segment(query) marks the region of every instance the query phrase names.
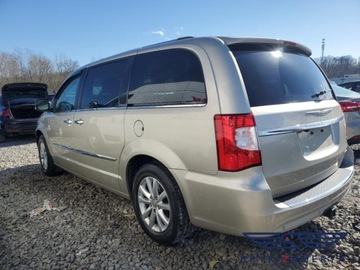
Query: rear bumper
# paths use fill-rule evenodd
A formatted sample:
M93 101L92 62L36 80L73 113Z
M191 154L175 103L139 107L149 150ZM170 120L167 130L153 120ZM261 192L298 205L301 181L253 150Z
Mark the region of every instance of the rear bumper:
M318 184L294 194L274 200L269 187L262 174L261 167L254 168L247 170L244 178L244 171L239 174L221 172L216 176L210 176L180 171L172 171L180 185L191 221L194 225L215 231L235 235L241 235L245 232L285 232L302 225L323 214L325 210L340 201L349 189L354 172L354 161L352 149L348 148L342 166L332 175Z
M8 133L27 134L35 134L35 132L37 124L37 119L27 119L25 120L14 120L6 121L5 124L5 132Z

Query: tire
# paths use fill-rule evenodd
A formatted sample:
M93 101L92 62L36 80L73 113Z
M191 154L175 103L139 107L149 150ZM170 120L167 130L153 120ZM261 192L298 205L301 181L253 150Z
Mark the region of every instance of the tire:
M43 135L41 135L38 140L37 146L38 146L39 157L41 168L43 172L44 173L49 176L53 176L57 175L61 173L61 169L55 165L49 151L47 146L46 141Z
M155 241L163 245L170 246L182 241L192 230L192 226L187 213L184 201L179 188L172 176L167 170L156 164L144 164L137 172L133 181L132 200L136 216L142 228L149 237Z
M3 127L0 129L0 143L5 141L5 131Z

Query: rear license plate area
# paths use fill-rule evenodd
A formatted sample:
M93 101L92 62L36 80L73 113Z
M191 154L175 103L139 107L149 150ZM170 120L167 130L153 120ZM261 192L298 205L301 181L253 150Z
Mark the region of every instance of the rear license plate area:
M304 156L308 156L317 152L318 151L323 150L334 145L332 133L332 130L330 126L319 128L318 128L300 131L298 134L300 145Z

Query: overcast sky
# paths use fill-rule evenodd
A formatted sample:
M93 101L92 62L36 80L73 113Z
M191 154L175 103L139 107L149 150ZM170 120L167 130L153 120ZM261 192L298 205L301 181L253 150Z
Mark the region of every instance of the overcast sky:
M265 37L285 39L301 43L312 49L314 58L320 57L322 40L325 39L325 55L339 56L350 55L356 58L360 57L360 0L247 0L191 0L181 0L175 1L165 0L31 0L0 0L0 52L29 51L54 59L58 55L63 55L84 65L92 61L131 49L185 36L194 36L223 35L250 37Z

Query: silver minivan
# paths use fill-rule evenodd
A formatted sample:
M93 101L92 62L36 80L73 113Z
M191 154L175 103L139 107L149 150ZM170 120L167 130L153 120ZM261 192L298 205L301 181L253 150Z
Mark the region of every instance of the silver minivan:
M136 216L144 231L154 240L165 245L175 244L183 239L196 227L239 236L249 233L285 232L308 222L321 215L341 200L348 190L354 173L354 158L346 140L346 127L343 113L335 98L328 80L310 57L311 52L307 47L293 42L271 39L215 37L194 38L188 37L119 54L84 66L69 76L62 85L50 105L47 101L38 102L37 108L45 112L39 120L36 132L40 160L43 172L48 175L55 175L64 170L132 200Z

